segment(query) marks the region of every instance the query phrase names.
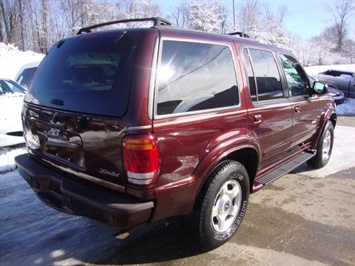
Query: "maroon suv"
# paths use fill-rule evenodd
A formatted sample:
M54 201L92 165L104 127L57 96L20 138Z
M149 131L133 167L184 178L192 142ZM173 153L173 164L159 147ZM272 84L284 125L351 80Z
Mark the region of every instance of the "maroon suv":
M311 86L306 73L290 51L259 43L246 38L179 29L160 18L151 18L110 22L81 29L76 36L61 40L52 47L40 65L26 95L22 115L28 154L16 157L20 173L44 203L60 211L91 218L122 229L126 233L138 225L175 216L182 216L188 234L207 249L216 248L233 237L246 212L249 193L254 192L306 162L316 168L326 165L331 155L336 118L335 106L324 84L316 82ZM112 24L128 24L152 21L154 26L143 28L129 28L100 31L94 30Z

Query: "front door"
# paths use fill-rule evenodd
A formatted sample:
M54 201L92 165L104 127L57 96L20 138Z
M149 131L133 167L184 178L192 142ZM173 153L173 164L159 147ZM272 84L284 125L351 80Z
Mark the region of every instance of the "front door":
M289 98L293 114L293 126L292 131L291 146L297 145L310 139L316 131L324 104L317 95L310 97L310 90L311 90L308 77L296 59L289 55L285 54L278 54L284 70L288 90Z

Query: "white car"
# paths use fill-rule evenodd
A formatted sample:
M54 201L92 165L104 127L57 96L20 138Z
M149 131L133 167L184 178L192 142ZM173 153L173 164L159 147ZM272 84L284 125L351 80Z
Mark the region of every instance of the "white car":
M26 88L27 88L30 82L40 63L40 61L36 61L34 62L28 63L22 66L16 75L15 80L17 83Z
M23 132L21 118L21 113L23 101L23 98L25 94L25 89L15 82L11 80L7 79L0 79L0 148L6 147L19 144L24 143Z

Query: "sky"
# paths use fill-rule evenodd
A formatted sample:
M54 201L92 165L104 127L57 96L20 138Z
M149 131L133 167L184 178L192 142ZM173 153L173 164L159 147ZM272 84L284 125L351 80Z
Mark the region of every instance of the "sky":
M305 40L306 40L312 37L320 35L324 30L326 28L334 24L334 18L327 8L327 5L331 5L332 1L318 0L293 0L289 1L285 0L279 0L265 1L259 0L260 3L267 3L272 11L276 12L279 7L283 5L287 6L287 14L284 25L287 31ZM177 6L180 2L180 0L156 0L163 8L164 14L168 14L171 6ZM355 16L348 23L353 26L349 32L352 33L349 37L355 41ZM223 2L229 9L232 15L233 0L223 0ZM235 0L235 6L244 1L239 0Z

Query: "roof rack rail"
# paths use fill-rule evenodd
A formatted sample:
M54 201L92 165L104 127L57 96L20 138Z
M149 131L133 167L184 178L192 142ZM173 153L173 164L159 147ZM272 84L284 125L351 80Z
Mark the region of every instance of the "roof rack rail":
M234 32L226 34L229 35L236 35L243 38L250 38L250 36L243 32Z
M154 21L153 27L158 26L171 26L172 24L171 22L163 18L159 17L152 17L150 18L137 18L133 19L119 20L102 23L94 25L87 27L82 28L78 31L77 35L84 33L89 33L93 29L110 25L123 23L134 22L135 22Z

